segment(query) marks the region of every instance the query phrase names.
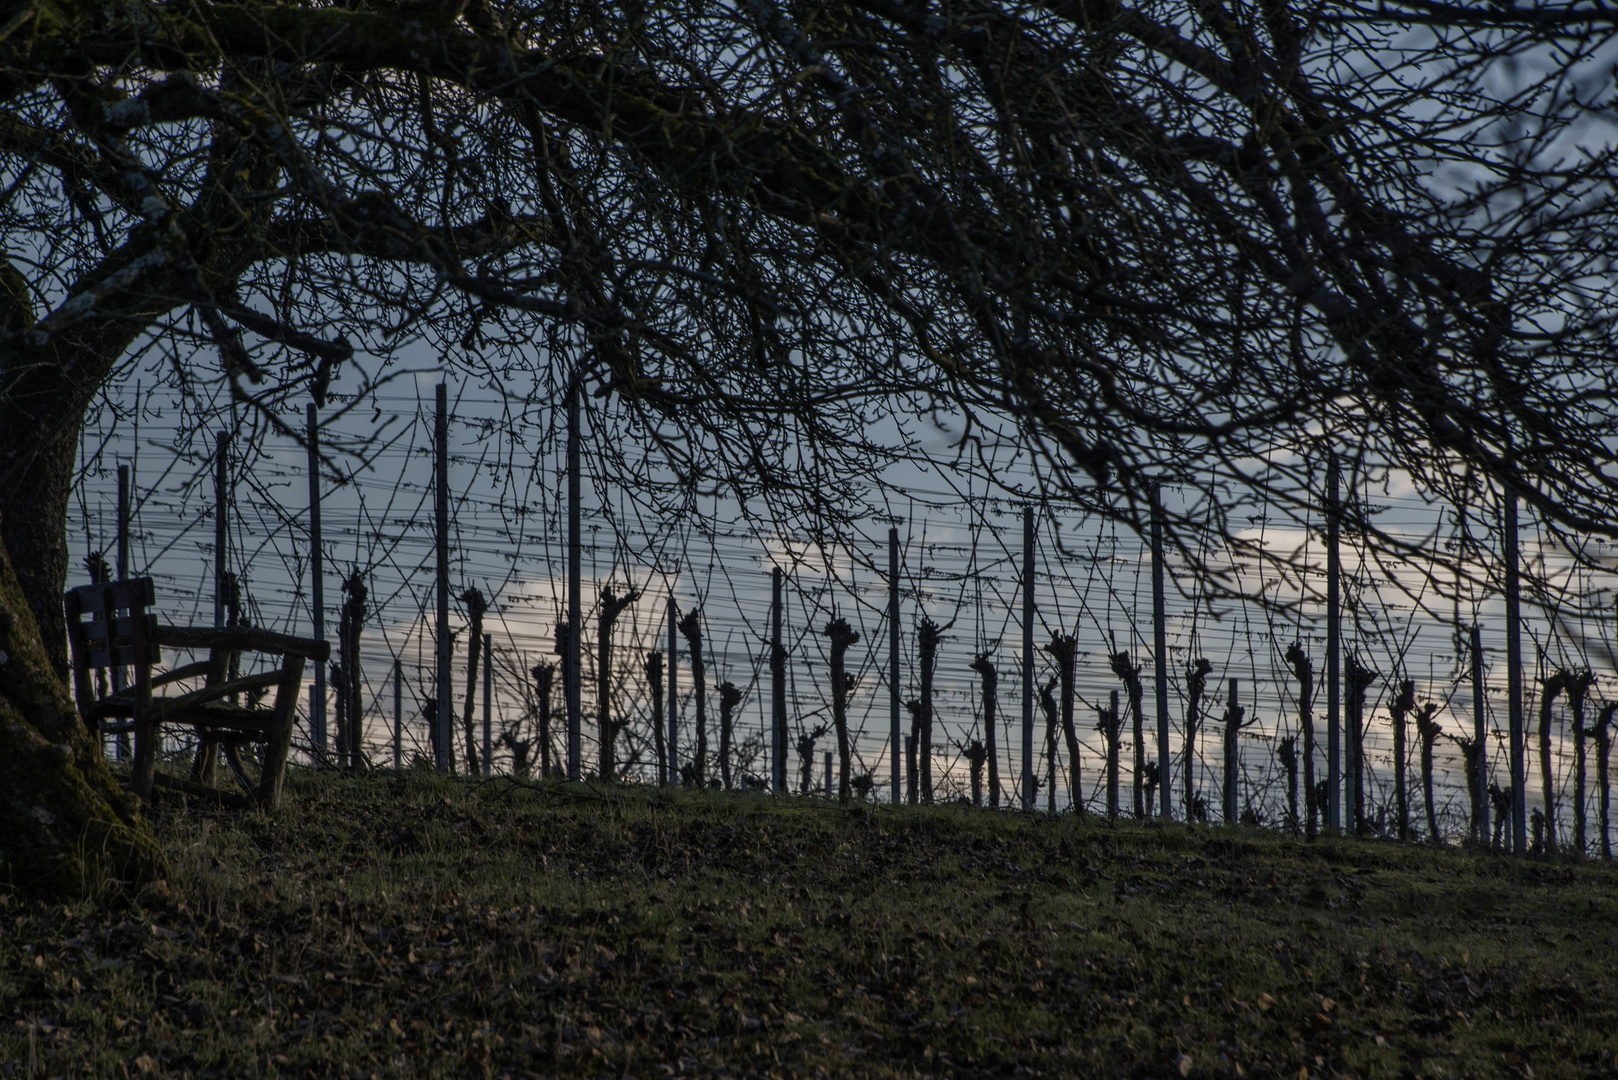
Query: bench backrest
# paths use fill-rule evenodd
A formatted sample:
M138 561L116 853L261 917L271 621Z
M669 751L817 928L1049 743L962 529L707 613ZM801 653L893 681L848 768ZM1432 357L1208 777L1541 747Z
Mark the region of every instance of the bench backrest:
M90 669L154 664L161 659L160 647L156 643L156 615L147 610L155 602L153 579L143 578L123 582L101 583L77 587L67 592L64 605L71 631L75 624L84 637L83 663Z
M149 609L156 604L154 580L148 577L123 581L88 584L68 590L63 599L72 656L74 680L81 710L96 699L90 673L97 669L133 667L137 691L145 690L149 683L151 667L161 660L161 651L156 641L157 619Z
M65 595L64 606L71 637L80 637L75 659L90 669L131 666L149 666L160 661L162 652L156 642L156 615L147 610L156 603L153 578L141 578L127 581L91 584L70 589Z

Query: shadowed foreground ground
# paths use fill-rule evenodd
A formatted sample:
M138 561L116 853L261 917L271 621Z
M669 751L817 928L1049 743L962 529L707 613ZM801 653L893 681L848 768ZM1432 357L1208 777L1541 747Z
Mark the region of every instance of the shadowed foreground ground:
M1519 862L1386 844L1287 842L1264 834L938 809L838 808L826 802L439 780L423 773L343 779L292 774L288 810L274 819L170 804L154 814L175 874L163 887L49 907L0 891L0 1076L599 1076L716 1075L1431 1076L1618 1077L1618 895L1615 868Z

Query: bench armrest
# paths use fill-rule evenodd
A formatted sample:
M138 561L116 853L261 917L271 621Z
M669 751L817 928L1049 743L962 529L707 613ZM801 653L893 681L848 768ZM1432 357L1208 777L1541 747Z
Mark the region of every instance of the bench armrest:
M182 715L186 710L219 700L236 693L265 689L280 684L286 677L282 670L268 672L237 678L173 698L156 699L149 708L143 718L162 720Z
M319 662L329 661L331 649L328 642L302 638L257 628L226 628L158 626L154 639L159 645L188 649L227 649L231 651L253 651L298 656Z

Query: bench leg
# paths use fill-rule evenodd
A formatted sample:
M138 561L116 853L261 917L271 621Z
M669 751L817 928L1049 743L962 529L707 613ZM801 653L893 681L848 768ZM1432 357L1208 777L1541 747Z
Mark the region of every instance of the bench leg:
M242 741L237 739L229 739L224 741L224 752L228 764L238 781L250 797L254 796L256 792L256 785L250 780L246 770L246 765L241 754Z
M149 799L155 775L157 745L159 738L158 723L154 720L140 723L135 727L135 749L131 772L131 791L143 800Z
M294 714L299 695L304 664L303 657L288 656L277 691L268 738L264 751L263 764L257 798L261 806L270 811L279 809L292 731Z
M198 728L199 746L191 771L191 779L196 782L213 785L217 777L220 739Z

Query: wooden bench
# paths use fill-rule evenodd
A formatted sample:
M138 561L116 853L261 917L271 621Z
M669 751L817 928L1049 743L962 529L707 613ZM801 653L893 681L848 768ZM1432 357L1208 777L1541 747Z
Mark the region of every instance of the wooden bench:
M221 747L234 774L253 800L270 810L279 807L294 718L306 659L323 664L329 657L329 644L252 628L163 627L150 609L156 604L152 578L78 586L65 594L64 603L71 649L74 685L81 717L94 735L134 732L135 746L130 785L137 795L148 799L156 776L156 756L162 724L193 727L199 740L190 781L212 785ZM232 678L233 659L246 651L274 658L270 666L258 673ZM164 647L208 655L206 659L163 672L157 671ZM247 743L263 744L258 778L251 778L240 749ZM112 675L109 692L97 693L98 671ZM260 695L273 688L273 703L267 708L256 704ZM158 694L166 686L179 693ZM125 686L125 668L133 674Z

